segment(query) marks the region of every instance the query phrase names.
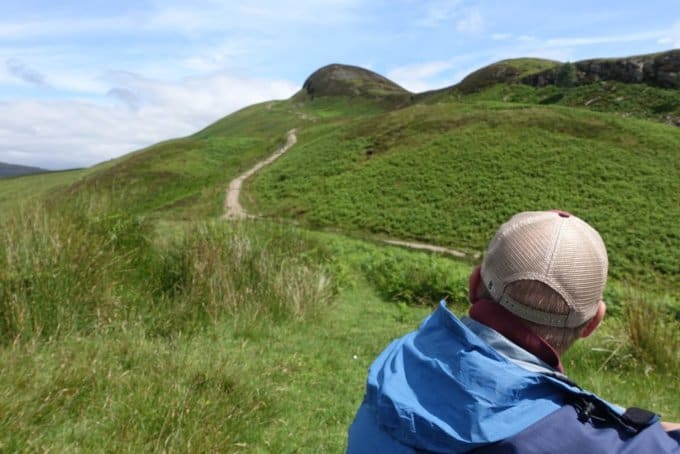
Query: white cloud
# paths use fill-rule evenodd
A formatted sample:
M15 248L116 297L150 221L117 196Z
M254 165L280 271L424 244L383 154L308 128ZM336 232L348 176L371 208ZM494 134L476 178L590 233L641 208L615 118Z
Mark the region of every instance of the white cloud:
M275 0L259 1L257 7L250 6L245 4L240 7L240 12L252 20L274 21L283 25L294 23L301 23L315 25L345 23L360 20L359 10L363 5L361 0L292 0L284 2Z
M456 30L461 33L478 33L484 30L485 26L482 14L476 9L470 9L462 8L462 0L435 0L428 3L425 9L423 16L416 21L417 25L422 27L433 28L446 24L450 24L455 23Z
M181 65L192 71L199 72L211 72L224 69L231 61L247 54L249 49L256 44L242 40L231 40L214 46L208 46L200 49L192 55L186 57L181 60Z
M458 13L461 2L460 0L435 0L428 4L422 17L416 21L417 25L425 27L435 27L440 25L443 23L448 22Z
M492 39L496 41L503 41L511 39L514 35L507 33L493 33L491 36Z
M441 74L453 68L453 63L445 61L432 61L426 63L410 65L394 68L387 73L387 77L410 91L417 93L443 87L441 84Z
M536 41L536 37L529 35L521 35L517 36L510 33L491 33L491 39L495 41L510 41L510 40L522 42L529 42Z
M33 38L53 38L67 35L108 34L114 35L129 34L142 35L146 33L161 32L194 36L208 33L238 30L269 30L273 27L293 27L297 25L316 25L346 23L361 20L360 8L364 6L362 0L291 0L284 2L277 0L259 0L255 2L231 2L207 0L195 0L187 7L187 2L169 0L149 2L150 4L141 5L132 12L116 15L90 15L78 17L54 17L37 19L5 20L0 19L0 38L22 41Z
M158 9L149 16L146 27L151 30L169 30L190 34L195 32L222 31L236 28L243 29L276 31L275 27L293 27L297 25L315 25L334 24L358 20L361 16L356 12L361 5L361 0L291 0L284 2L277 0L260 0L256 2L223 2L206 0L208 1L193 1L189 7L186 2L177 2L173 5L168 2L157 2Z
M560 61L573 61L583 58L579 48L604 44L621 44L637 42L652 41L671 36L671 30L664 30L633 33L624 35L614 34L610 35L558 37L545 39L531 35L514 36L508 40L504 40L504 45L493 52L489 57L496 60L521 57L531 57L548 59ZM678 37L680 42L680 25L678 31Z
M661 37L657 42L659 44L673 48L680 48L680 22L676 22L670 29L663 33Z
M91 18L74 19L30 20L28 21L0 22L0 38L20 40L37 37L49 37L53 38L57 35L74 34L97 32L100 33L105 31L114 32L122 32L135 29L140 24L126 17L89 17Z
M623 35L611 35L580 37L556 38L548 39L544 44L549 47L585 46L600 44L633 42L637 41L654 40L659 38L664 33L659 31L651 31L653 32L634 33Z
M456 25L456 29L460 32L465 33L478 33L484 30L484 21L482 15L476 10L472 10L467 12L465 16L457 21Z
M78 166L88 166L163 140L192 133L238 108L265 100L287 98L299 88L287 81L238 79L225 74L183 80L178 83L164 83L139 77L133 74L114 73L107 76L113 83L110 94L120 100L128 95L127 102L123 103L65 100L60 101L22 100L0 103L0 161L56 169Z

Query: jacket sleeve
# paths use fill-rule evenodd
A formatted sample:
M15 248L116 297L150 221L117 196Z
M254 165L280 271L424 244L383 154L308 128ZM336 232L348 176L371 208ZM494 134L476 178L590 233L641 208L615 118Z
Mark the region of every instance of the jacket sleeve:
M519 454L580 453L616 453L623 454L646 453L667 453L680 454L680 431L666 433L659 423L654 423L636 433L631 433L606 421L593 420L580 421L576 408L567 405L514 436L502 441L473 451L479 454L491 454L512 453Z

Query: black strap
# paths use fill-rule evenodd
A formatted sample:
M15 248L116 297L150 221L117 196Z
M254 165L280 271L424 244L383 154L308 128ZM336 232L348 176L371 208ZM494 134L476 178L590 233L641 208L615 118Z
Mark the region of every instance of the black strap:
M585 423L589 421L594 424L607 424L619 427L632 434L636 434L647 427L654 422L658 415L650 411L635 407L630 407L621 415L617 413L601 400L589 394L574 394L570 393L565 402L573 406L577 412L579 421ZM549 375L582 391L582 388L562 374L544 374Z
M590 422L595 425L612 425L620 428L633 435L638 433L649 426L656 419L657 415L649 411L634 407L629 408L621 416L602 401L593 396L582 394L579 395L573 395L568 398L566 403L573 406L577 412L579 421L583 423Z
M635 407L631 407L626 410L622 416L625 419L631 424L642 429L648 426L656 419L657 415L650 411L643 409Z

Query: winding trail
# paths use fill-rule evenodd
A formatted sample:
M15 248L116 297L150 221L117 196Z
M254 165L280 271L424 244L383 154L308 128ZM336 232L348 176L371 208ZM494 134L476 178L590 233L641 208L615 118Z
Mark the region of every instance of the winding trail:
M297 143L297 129L292 129L288 134L286 143L266 159L258 163L253 167L230 182L226 195L224 203L224 212L223 219L239 219L256 218L257 216L247 213L239 202L240 193L242 188L243 182L264 167L272 163ZM450 255L460 258L465 258L469 257L478 258L480 253L470 254L457 250L435 245L394 239L387 239L374 237L373 240L398 246Z
M286 143L278 149L268 158L258 163L253 167L230 182L225 199L223 219L243 219L255 216L247 214L239 202L240 192L244 181L262 168L270 164L280 157L297 142L297 129L292 129L288 134Z

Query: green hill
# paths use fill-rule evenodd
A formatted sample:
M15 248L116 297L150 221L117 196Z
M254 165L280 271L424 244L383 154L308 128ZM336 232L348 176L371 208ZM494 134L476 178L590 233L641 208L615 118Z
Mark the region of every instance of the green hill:
M673 115L680 105L678 90L618 82L601 82L569 88L552 86L535 87L522 83L520 79L556 66L556 62L533 59L507 60L476 71L448 91L411 100L409 92L371 71L344 65L329 65L311 74L300 93L289 100L254 105L230 115L192 136L161 143L94 168L55 196L67 199L90 193L103 194L130 212L168 219L193 219L220 216L227 182L268 155L283 142L287 131L298 127L299 143L282 159L247 182L242 198L249 209L268 217L291 219L312 226L422 240L475 252L483 249L484 243L498 223L517 210L560 207L581 215L601 229L612 251L613 277L672 289L680 283L680 268L672 253L680 244L672 222L680 213L674 196L680 188L679 130L675 127L626 117ZM637 214L634 224L629 219L631 212Z
M680 192L680 132L674 127L560 107L479 103L417 105L362 120L347 121L328 128L305 128L299 134L299 145L274 165L258 174L247 187L254 200L250 208L268 217L290 218L312 226L370 232L480 251L498 224L520 210L560 208L575 212L594 224L603 234L610 249L613 277L651 283L659 281L676 289L680 281L680 265L671 252L680 246L672 221L680 216L680 207L673 195Z
M240 110L187 137L163 142L88 169L0 180L0 369L0 426L0 451L165 451L232 452L343 451L348 426L362 398L367 367L390 340L414 328L442 295L459 315L467 312L467 276L497 226L518 210L561 208L583 217L601 231L609 250L611 278L605 291L609 315L601 330L562 358L572 380L613 402L653 409L671 421L680 419L677 397L680 338L678 325L680 184L680 129L673 126L678 89L608 79L568 86L526 84L525 78L561 66L548 60L520 59L497 63L470 75L459 86L413 95L378 74L353 67L333 65L315 72L292 99L258 104ZM277 150L295 127L298 141L286 154L245 182L241 203L258 219L239 222L221 221L228 182ZM430 242L467 252L464 260L385 245L375 240L386 237Z
M560 63L555 61L542 59L522 58L524 59L514 59L504 60L487 66L475 71L466 77L459 83L454 86L455 90L465 93L469 93L478 91L500 83L514 83L519 82L523 77L556 67Z

